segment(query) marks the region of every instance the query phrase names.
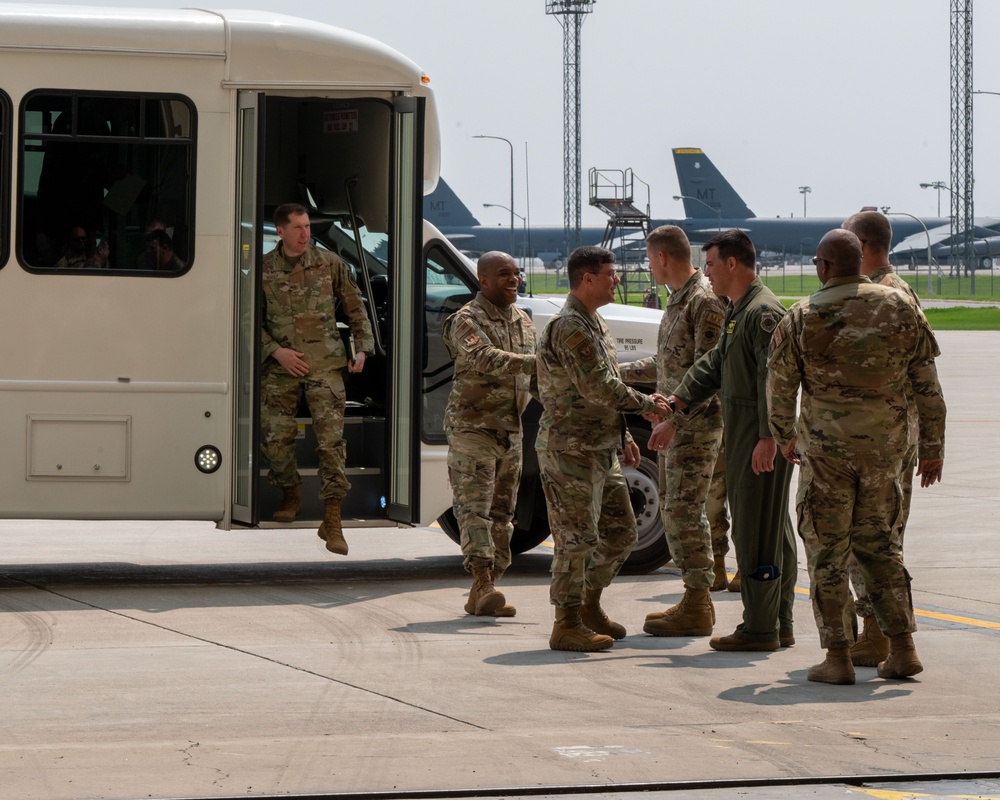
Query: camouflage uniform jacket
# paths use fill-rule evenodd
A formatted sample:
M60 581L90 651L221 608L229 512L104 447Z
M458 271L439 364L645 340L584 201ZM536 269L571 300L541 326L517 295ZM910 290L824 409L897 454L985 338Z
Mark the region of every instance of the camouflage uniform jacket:
M920 308L919 298L916 293L910 285L897 274L895 273L890 265L884 265L871 272L867 277L874 283L896 289L902 292L913 302Z
M264 364L277 348L290 348L303 353L313 375L341 369L348 364L348 356L338 330L335 315L335 303L338 298L348 318L356 352L371 353L374 347L371 329L359 290L350 272L338 256L310 245L294 267L283 256L283 245L279 242L277 248L263 258L262 277L265 305L261 339L261 359Z
M907 446L907 419L906 384L912 385L920 423L919 458L941 459L944 451L945 406L934 362L937 345L925 318L902 293L870 282L866 277L856 276L830 279L823 288L793 306L776 331L772 343L767 384L771 426L778 444L784 445L797 433L799 452L842 458L897 454L901 459ZM796 396L801 383L803 390L800 420L796 427Z
M520 417L528 403L530 384L535 372L535 328L527 313L513 305L503 308L496 306L479 293L475 298L449 317L443 325L442 338L455 363L455 374L445 414L445 427L453 429L484 429L517 433L521 431Z
M918 308L922 309L918 296L911 286L895 273L889 264L878 268L869 274L868 278L874 283L896 289L904 293ZM916 446L919 439L919 421L912 390L908 384L906 394L908 410L908 438L911 446ZM936 359L940 354L937 350L934 355Z
M582 451L620 449L623 440L632 441L623 424L622 412L648 413L655 408L651 398L632 389L622 382L613 338L600 315L590 313L574 295L569 294L563 307L550 319L542 333L538 348L536 364L539 394L543 407L537 443L538 449Z
M696 270L680 289L670 294L658 330L657 355L632 362L621 367L622 379L631 384L655 384L658 392L667 395L678 384L695 361L718 344L725 314L725 305L713 292L700 271ZM687 431L722 429L721 403L717 394L713 394L708 401L691 410L689 414L676 416L675 425Z
M748 416L755 415L758 438L773 438L769 428L765 387L768 350L772 333L785 312L775 295L756 276L738 303L728 305L724 322L722 336L715 348L703 354L688 371L673 393L691 406L697 406L718 391L721 398L725 425L748 425Z

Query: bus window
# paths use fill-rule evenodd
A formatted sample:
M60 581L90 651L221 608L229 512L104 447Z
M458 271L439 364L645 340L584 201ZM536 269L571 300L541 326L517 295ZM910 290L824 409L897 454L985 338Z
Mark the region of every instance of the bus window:
M8 238L9 224L9 213L8 200L10 196L10 138L8 134L10 129L10 100L7 94L0 89L0 269L6 264L9 253L9 242Z
M427 251L425 257L425 318L424 333L425 339L422 394L423 398L422 437L426 443L445 443L444 414L454 374L452 359L441 337L444 320L474 297L477 290L463 279L463 274L475 274L475 267L460 268L443 248L433 244Z
M20 219L19 252L26 269L51 272L83 271L89 274L131 273L170 277L188 270L193 259L194 230L193 183L195 146L195 117L191 102L181 97L44 91L29 94L22 103L21 120Z

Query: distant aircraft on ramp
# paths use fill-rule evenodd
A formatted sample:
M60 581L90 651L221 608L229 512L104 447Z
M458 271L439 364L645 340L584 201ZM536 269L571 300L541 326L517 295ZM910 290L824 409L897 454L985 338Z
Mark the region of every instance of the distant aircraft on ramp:
M424 198L424 218L435 226L462 251L474 258L485 252L493 250L509 252L516 257L524 257L528 255L539 258L548 266L564 266L565 252L565 232L562 226L534 226L529 228L516 224L512 232L509 226L483 226L442 177L434 192ZM605 232L605 227L581 228L579 241L581 245L600 245Z
M841 217L765 218L757 217L737 192L700 148L673 148L673 156L686 218L681 220L664 220L659 223L676 224L684 229L692 243L704 243L721 230L736 228L748 233L758 252L813 254L822 235L833 229L839 228L851 212ZM918 232L923 234L924 228L915 219L890 215L894 244ZM948 218L928 218L921 221L929 228L949 224Z
M670 223L681 227L694 245L706 242L722 230L734 228L742 230L750 236L758 252L811 255L824 234L840 226L853 211L839 217L771 218L758 217L700 148L673 148L675 168L686 215L685 219L652 219L651 227ZM459 248L473 257L490 250L511 251L517 257L531 256L539 258L549 266L565 264L565 234L562 226L515 226L513 233L508 225L483 226L442 178L433 193L424 198L424 218L433 224ZM894 247L918 233L923 237L925 224L928 230L950 225L949 218L925 218L919 221L907 216L890 215ZM581 227L579 243L586 245L601 244L606 227ZM988 257L1000 251L1000 240L986 243L977 228L977 255ZM925 259L926 245L922 251L914 237L914 246L893 252L902 259ZM932 254L939 258L949 245L940 241ZM997 236L997 230L990 230L988 235ZM858 210L878 210L873 206Z

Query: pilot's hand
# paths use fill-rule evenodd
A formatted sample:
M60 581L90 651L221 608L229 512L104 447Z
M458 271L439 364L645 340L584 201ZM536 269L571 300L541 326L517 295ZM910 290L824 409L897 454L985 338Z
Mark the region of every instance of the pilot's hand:
M348 371L351 373L358 373L362 372L366 358L366 353L362 351L356 353L354 359L348 363Z
M755 475L773 471L777 448L774 438L761 438L755 447L752 456L752 469Z
M308 363L303 359L304 353L288 348L279 348L272 353L272 357L284 368L287 373L295 377L303 377L309 373L310 369Z

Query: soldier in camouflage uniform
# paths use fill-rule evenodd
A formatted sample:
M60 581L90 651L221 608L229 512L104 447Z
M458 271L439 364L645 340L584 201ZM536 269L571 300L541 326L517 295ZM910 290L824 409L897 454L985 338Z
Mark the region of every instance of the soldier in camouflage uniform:
M858 236L862 246L861 274L867 276L872 282L901 291L920 309L920 302L915 292L891 267L888 256L892 237L891 225L887 217L879 212L860 212L847 219L842 227ZM861 576L857 561L852 554L848 561L848 571L856 596L856 612L862 619L862 631L851 651L852 662L857 666L876 666L888 655L888 640L878 626L874 610ZM900 475L903 501L900 523L900 539L902 544L911 503L913 473L917 463L918 421L911 388L907 386L906 396L908 409L908 446ZM852 619L852 624L856 626L856 620Z
M826 659L809 670L808 680L838 684L854 684L855 672L850 655L851 631L844 623L849 594L846 566L849 552L856 556L879 626L889 638L889 654L877 667L882 678L907 678L923 670L911 637L915 628L909 575L904 567L900 534L902 499L900 472L908 445L907 385L911 386L920 426L918 474L925 486L939 481L943 466L945 407L934 363L937 345L922 313L901 292L873 284L861 274L861 243L854 234L840 228L826 234L817 246L816 267L823 288L791 308L772 338L767 383L771 427L786 459L801 463L797 501L799 532L807 552L813 607ZM801 414L796 424L796 397L802 385Z
M660 423L654 430L648 445L658 453L660 508L670 554L681 570L686 594L675 607L647 614L643 630L654 636L706 636L712 634L715 610L709 593L715 581L715 561L706 503L718 458L722 436L722 414L719 396L715 395L688 414ZM622 366L622 379L631 384L655 382L658 391L667 395L699 357L718 344L725 310L700 271L691 264L690 244L683 230L676 226L661 226L650 233L645 244L653 279L671 289L658 332L657 355ZM669 448L659 443L671 433Z
M554 543L550 600L556 608L550 646L554 650L592 651L606 649L625 636L625 628L609 619L599 603L603 589L611 583L637 541L636 524L619 458L626 467L638 464L640 451L626 429L621 412L666 414L664 402L631 389L621 381L614 340L596 309L613 301L619 279L614 267L614 254L600 246L575 249L567 262L570 291L563 308L552 317L541 334L536 363L539 393L543 408L537 443L537 451Z
M689 413L718 391L722 402L729 507L732 514L733 538L741 580L740 592L744 608L743 621L731 635L711 638L709 646L718 651L769 651L794 644L792 607L797 570L795 540L788 512L788 490L792 466L776 455L776 444L769 430L764 390L767 352L773 332L785 309L755 275L756 253L751 240L738 229L723 232L704 245L707 275L717 295L730 297L720 344L700 356L668 399L678 414Z
M345 475L346 447L343 434L346 394L341 370L346 366L350 372L362 372L366 356L374 347L371 329L357 285L344 263L334 254L316 247L310 243L310 221L306 207L296 204L283 204L275 210L274 219L281 242L263 258L262 279L265 304L261 336L262 382L261 432L263 453L270 465L268 480L283 490L283 499L273 518L280 522L292 522L301 510L300 475L295 464L294 441L297 431L296 413L304 390L318 444L320 496L325 502L324 520L317 532L331 552L346 555L349 549L341 528L341 501L350 487ZM355 350L350 360L336 326L335 305L338 300L348 317Z
M498 252L488 252L477 263L480 293L445 321L441 335L455 363L455 375L445 414L445 426L449 444L448 465L453 494L453 505L460 532L465 569L473 575L473 585L464 611L479 616L514 616L516 610L494 586L511 562L510 540L522 458L520 418L528 402L535 365L535 330L529 315L515 306L521 273L512 256Z

